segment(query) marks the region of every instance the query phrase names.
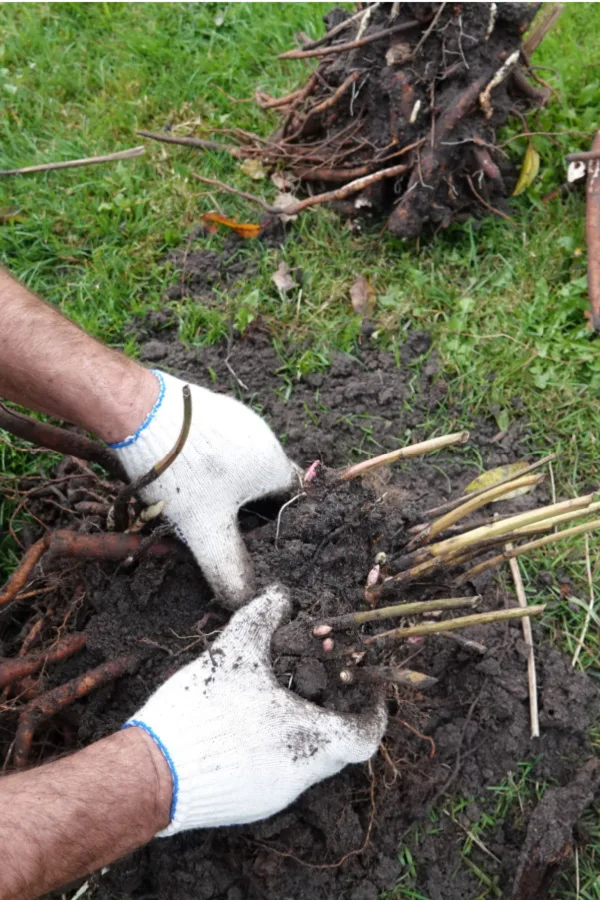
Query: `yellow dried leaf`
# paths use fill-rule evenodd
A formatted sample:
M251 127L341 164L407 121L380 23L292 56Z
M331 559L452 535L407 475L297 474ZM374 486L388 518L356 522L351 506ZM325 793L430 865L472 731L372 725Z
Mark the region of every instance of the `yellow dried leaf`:
M523 461L497 467L487 471L476 477L465 489L465 494L472 493L484 489L488 489L493 487L508 478L517 478L524 469L528 468L530 463ZM527 493L533 489L536 485L529 485L510 492L490 502L504 501Z
M535 179L539 171L540 165L540 156L533 144L529 142L523 161L519 178L513 192L513 196L517 196L529 188Z
M266 178L266 173L261 162L257 159L249 158L244 160L240 165L241 171L253 180L262 180Z

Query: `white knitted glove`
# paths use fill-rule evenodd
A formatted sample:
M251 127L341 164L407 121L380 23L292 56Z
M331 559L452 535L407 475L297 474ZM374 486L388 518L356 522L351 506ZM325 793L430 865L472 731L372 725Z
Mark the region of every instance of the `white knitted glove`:
M158 743L172 771L173 789L170 824L159 836L169 836L185 829L247 823L265 818L281 810L311 785L340 771L348 763L364 762L376 752L387 723L383 699L370 711L361 715L339 714L319 708L278 686L269 662L271 635L290 613L284 589L275 585L235 614L212 648L166 681L126 726L140 726Z
M165 515L181 539L189 546L218 598L232 609L239 607L254 594L251 564L238 528L237 511L247 503L272 494L287 492L299 485L295 467L266 423L253 411L231 397L216 394L198 386L190 385L192 401L192 423L188 438L181 453L163 475L141 492L144 500L150 504L166 500ZM183 381L153 369L161 385L159 398L150 414L135 434L112 446L117 452L130 478L134 480L146 473L172 449L181 431L183 420Z

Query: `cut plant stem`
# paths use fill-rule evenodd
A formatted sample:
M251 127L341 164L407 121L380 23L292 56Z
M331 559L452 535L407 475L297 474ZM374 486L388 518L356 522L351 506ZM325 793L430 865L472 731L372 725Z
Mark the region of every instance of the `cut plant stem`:
M486 654L488 649L486 646L478 642L464 637L451 631L440 632L440 636L451 640L458 644L464 648L482 655Z
M524 526L516 530L518 535L526 535L534 533L539 530L544 526L544 530L553 528L557 525L583 516L587 516L600 509L600 501L597 501L582 510L577 510L548 518L541 521L541 522L530 525Z
M438 679L413 670L396 667L379 667L349 668L340 671L339 676L341 682L347 685L366 681L385 682L412 687L419 690L426 690L432 687L437 683Z
M336 631L359 626L369 622L390 618L429 613L446 609L475 608L482 598L478 595L471 597L457 597L401 604L384 607L377 609L346 614L327 619L317 625L313 632L317 636L322 636L322 627L328 627L332 630Z
M514 531L524 526L545 520L557 514L590 506L594 501L596 494L591 494L525 512L493 524L489 526L484 526L429 546L418 552L424 554L423 559L428 555L441 556L465 550L480 542L489 540ZM419 562L420 558L414 561Z
M529 606L525 609L506 609L471 615L435 623L426 623L409 627L395 629L365 638L361 641L363 646L370 646L382 640L389 639L405 639L411 637L441 633L478 625L486 625L494 622L526 617L540 614L546 609L545 605Z
M440 515L460 505L466 501L473 499L485 493L489 488L485 487L476 491L467 493L459 497L449 500L445 503L426 511L424 515L430 518ZM518 474L518 477L522 477L543 466L550 463L556 459L556 454L551 454L521 470ZM498 482L495 486L497 487L515 480L515 475L511 474L504 479Z
M496 501L506 494L516 490L538 484L544 479L545 474L520 476L511 481L491 487L478 496L470 499L461 505L437 519L418 534L407 546L407 550L411 550L436 537L461 520L486 504Z
M505 560L511 559L531 552L541 547L546 546L576 535L589 533L600 528L600 519L595 519L590 522L556 532L539 539L525 543L485 561L473 567L457 579L455 583L458 587L467 582L473 577L498 565Z
M344 470L340 474L340 480L349 480L381 466L388 465L400 460L421 456L458 443L466 443L469 438L469 431L463 431L442 436L410 445L382 455L365 460Z
M524 640L528 648L528 682L530 715L531 737L536 738L540 737L537 695L537 684L534 649L531 624L530 619L526 617L522 621ZM509 563L515 586L518 602L521 609L527 609L527 601L517 558L512 558ZM507 552L514 549L509 542L506 547Z
M578 640L577 646L572 659L572 666L574 667L578 660L580 652L584 645L585 639L589 626L595 602L595 598L589 548L589 538L586 533L585 540L585 551L586 571L589 589L589 601L585 619L581 634Z

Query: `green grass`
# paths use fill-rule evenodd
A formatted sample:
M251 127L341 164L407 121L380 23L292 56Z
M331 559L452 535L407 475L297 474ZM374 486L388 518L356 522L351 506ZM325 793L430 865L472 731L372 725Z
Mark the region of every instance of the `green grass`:
M600 344L585 327L586 281L583 192L543 203L541 197L565 180L564 152L587 144L600 123L600 5L569 4L559 23L545 41L535 61L556 71L544 72L562 98L529 120L532 131L585 133L533 139L542 157L541 174L530 191L515 201L515 224L493 219L452 228L417 246L380 233L380 224L356 234L325 208L309 211L298 220L284 249L266 251L251 242L239 252L261 258L257 274L218 304L174 303L184 340L199 344L219 340L233 323L240 329L259 316L271 324L282 363L282 390L290 391L299 374L326 367L333 349L352 350L360 332L347 292L357 273L369 277L377 293L378 343L395 351L412 328L431 332L452 397L463 409L461 421L434 424L468 425L476 415L492 416L503 430L518 417L527 421L532 453L559 452L555 470L559 494L568 496L598 483ZM0 5L0 168L107 153L137 144L136 128L160 129L167 123L200 136L237 126L268 134L278 120L250 103L233 103L223 92L239 100L252 97L256 88L275 94L287 92L307 77L307 65L275 60L299 28L316 37L326 4L80 4ZM162 261L164 253L180 245L203 211L214 209L214 198L189 175L194 170L270 196L276 190L268 183L252 183L226 154L149 144L145 157L104 166L0 180L0 208L18 207L19 219L0 226L0 262L92 333L134 355L136 346L123 332L130 316L161 305L165 289L176 277ZM572 650L582 625L587 594L582 539L523 563L529 600L552 600L547 629L558 643ZM304 270L302 293L282 299L269 279L281 259ZM572 609L551 589L539 595L539 569L565 573L576 585ZM238 198L223 194L217 199L226 212L252 222L258 211ZM593 669L600 654L598 620L594 618L581 662ZM0 471L19 471L31 461L1 446ZM518 138L505 147L518 164L527 142ZM596 572L600 559L597 540L592 539L592 566ZM511 124L500 140L515 138L522 126ZM5 546L3 563L14 564L14 551ZM370 449L369 426L366 421L362 451ZM216 234L205 245L220 248L223 238ZM582 879L592 862L581 858Z

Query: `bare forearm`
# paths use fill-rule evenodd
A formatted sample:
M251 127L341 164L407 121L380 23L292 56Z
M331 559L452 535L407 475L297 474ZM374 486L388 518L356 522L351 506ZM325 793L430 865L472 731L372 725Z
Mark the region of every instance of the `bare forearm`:
M158 387L154 378L149 372L122 354L105 347L11 277L8 273L0 268L0 396L31 408L79 425L110 442L122 440L140 425L156 399Z
M168 824L172 790L171 777L162 753L151 739L138 728L128 728L72 756L21 774L6 776L0 779L0 840L2 862L0 866L0 900L30 900L111 862L145 843Z

